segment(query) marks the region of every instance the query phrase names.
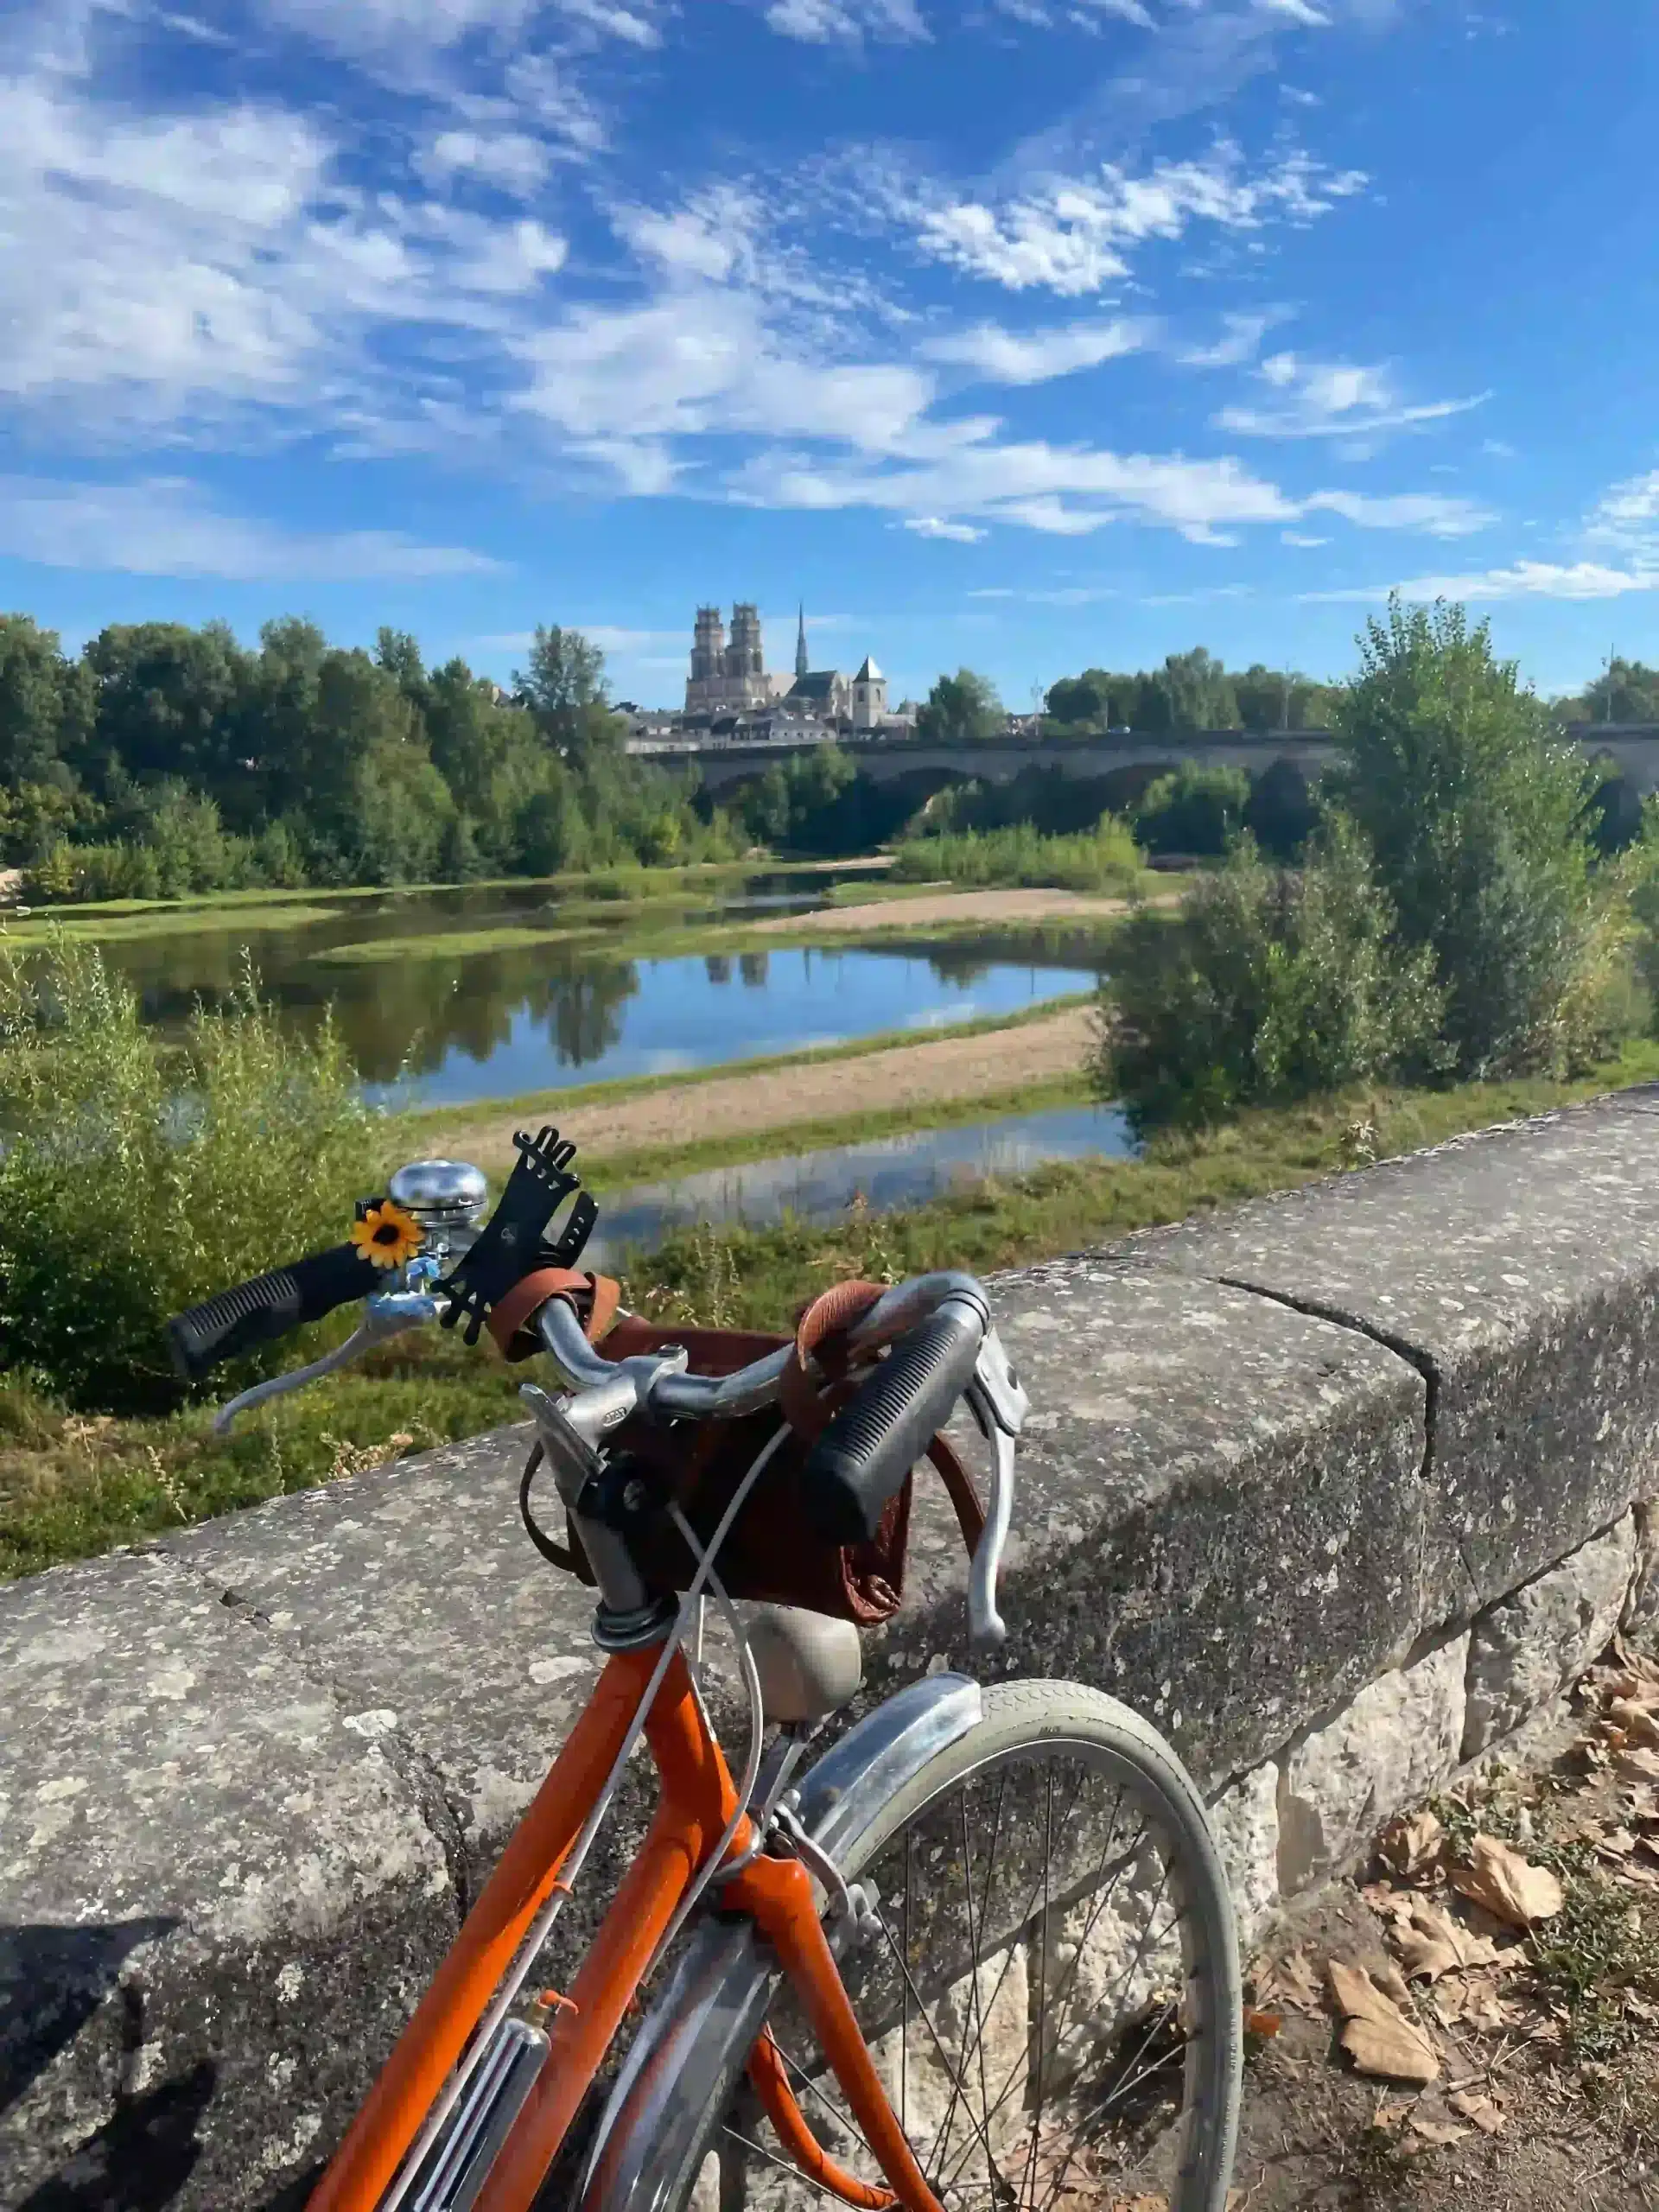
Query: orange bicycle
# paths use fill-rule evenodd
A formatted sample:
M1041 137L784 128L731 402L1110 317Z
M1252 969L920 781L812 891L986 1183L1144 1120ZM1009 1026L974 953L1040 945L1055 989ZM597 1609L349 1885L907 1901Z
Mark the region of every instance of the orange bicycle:
M810 1309L793 1339L654 1330L617 1310L615 1285L574 1268L597 1213L554 1129L529 1139L486 1225L483 1177L457 1162L416 1162L359 1210L351 1243L215 1297L174 1323L175 1351L191 1376L353 1300L365 1300L359 1329L323 1359L243 1392L218 1419L328 1370L399 1330L430 1321L490 1331L510 1358L543 1352L563 1389L525 1388L538 1436L519 1503L539 1548L595 1587L594 1640L605 1660L594 1694L309 2199L309 2212L521 2212L568 2203L590 2212L791 2205L811 2194L874 2212L1033 2212L1081 2193L1103 2207L1153 2194L1177 2212L1223 2212L1232 2165L1243 2047L1240 1980L1230 1898L1199 1795L1169 1746L1133 1712L1089 1687L931 1674L867 1713L803 1773L806 1747L861 1687L858 1624L896 1605L912 1469L928 1455L945 1476L972 1552L967 1603L974 1642L1001 1643L996 1585L1027 1402L971 1276L935 1273L890 1287L843 1284ZM641 1738L659 1782L657 1810L566 1993L546 1994L531 1977ZM705 1605L728 1627L750 1712L750 1745L736 1779L717 1741L699 1668ZM940 1434L960 1400L991 1449L985 1507ZM569 1522L566 1546L541 1529L530 1503L537 1477L550 1476Z

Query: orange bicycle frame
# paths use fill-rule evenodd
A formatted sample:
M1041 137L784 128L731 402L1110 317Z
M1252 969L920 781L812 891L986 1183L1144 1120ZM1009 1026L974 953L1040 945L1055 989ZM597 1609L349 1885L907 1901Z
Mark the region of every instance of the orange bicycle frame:
M557 1888L561 1871L627 1738L661 1655L661 1644L610 1656L588 1705L308 2203L307 2212L376 2212L537 1916ZM734 1783L696 1695L683 1655L675 1651L644 1722L644 1734L661 1783L658 1811L550 2030L550 2051L478 2197L476 2212L529 2212L682 1898L738 1810ZM842 2172L817 2144L764 2030L751 2058L751 2077L781 2140L806 2175L866 2212L902 2202L907 2212L940 2212L881 2087L820 1923L810 1878L799 1860L760 1856L723 1885L722 1908L748 1913L773 1948L891 2188L875 2190ZM739 1823L731 1849L740 1858L753 1841L747 1818Z

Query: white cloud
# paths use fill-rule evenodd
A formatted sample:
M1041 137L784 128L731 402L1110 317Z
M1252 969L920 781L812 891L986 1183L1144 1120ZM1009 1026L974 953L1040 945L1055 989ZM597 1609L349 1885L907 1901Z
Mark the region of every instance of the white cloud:
M454 391L454 337L423 346L442 329L480 342L518 318L566 255L564 240L535 220L494 221L435 200L365 194L341 181L335 146L309 118L248 104L176 115L137 115L45 77L0 87L0 324L12 334L0 354L0 397L70 417L92 439L121 440L133 423L206 438L229 412L258 410L314 428L331 421L417 413L425 400ZM392 330L405 334L412 348L395 371L378 354L378 341Z
M1224 145L1202 160L1159 162L1140 177L1115 164L1105 164L1095 177L1054 182L998 206L964 199L922 208L917 219L918 238L924 252L965 273L1017 290L1041 288L1065 296L1082 296L1129 274L1133 251L1152 241L1178 241L1194 225L1211 225L1228 232L1255 233L1275 223L1306 224L1363 188L1367 179L1358 171L1332 172L1301 152L1284 155L1259 176L1246 176L1237 149Z
M467 549L423 544L400 533L382 531L301 532L217 512L194 486L179 479L156 479L124 486L14 477L0 480L0 556L48 566L80 570L242 582L352 582L368 577L420 579L497 571L504 564Z
M1490 392L1460 399L1408 405L1401 400L1387 368L1306 360L1289 352L1264 359L1255 372L1257 380L1287 396L1281 404L1260 407L1229 405L1213 417L1217 427L1236 434L1273 438L1300 438L1335 435L1353 439L1451 416L1483 405Z
M935 516L914 516L905 518L901 526L906 530L925 538L964 543L974 543L982 541L988 534L985 530L963 522L951 521Z
M1444 538L1471 535L1490 526L1497 518L1493 512L1473 501L1455 496L1434 494L1361 495L1341 491L1323 491L1312 495L1303 504L1303 512L1332 512L1359 527L1413 530Z
M1645 572L1627 572L1586 562L1564 565L1522 561L1510 566L1471 574L1421 576L1395 584L1301 594L1309 601L1369 602L1383 601L1395 589L1408 600L1430 601L1440 599L1475 603L1530 597L1582 601L1620 597L1629 593L1659 590L1659 569Z
M1281 542L1290 547L1309 550L1323 548L1331 543L1327 537L1287 530L1281 532Z
M995 0L999 12L1033 27L1046 28L1060 22L1076 28L1100 28L1102 19L1113 19L1148 29L1154 29L1154 20L1141 0L1071 0L1071 5L1046 5L1042 0Z
M1659 468L1624 480L1609 489L1586 519L1585 535L1592 543L1611 544L1659 557Z
M1329 28L1332 19L1329 15L1310 4L1308 0L1255 0L1258 10L1267 15L1281 16L1292 22L1307 28Z
M858 45L868 37L895 43L926 41L931 35L914 0L776 0L766 10L766 22L778 34L807 43Z
M1175 355L1181 365L1204 368L1240 365L1253 359L1267 331L1285 318L1285 309L1249 313L1226 313L1222 319L1225 336L1207 346L1187 346Z
M986 382L1026 386L1070 374L1141 350L1155 334L1157 326L1146 318L1119 317L1109 321L1080 322L1015 333L993 323L982 323L924 342L921 351L931 359L966 368Z
M464 175L514 196L529 199L544 183L552 162L546 143L520 132L510 130L484 132L473 130L451 130L440 132L417 162L418 171L429 184L441 188L456 176Z

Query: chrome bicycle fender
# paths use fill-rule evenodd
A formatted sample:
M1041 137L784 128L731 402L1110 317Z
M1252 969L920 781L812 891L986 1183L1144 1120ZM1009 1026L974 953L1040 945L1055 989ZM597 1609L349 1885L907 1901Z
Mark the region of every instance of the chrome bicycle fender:
M779 1971L751 1922L709 1920L698 1929L672 1979L642 2024L602 2113L575 2202L582 2212L664 2212L688 2179L686 2171L705 2113L728 2096L743 2070L779 1979ZM963 1675L944 1674L911 1683L854 1726L815 1764L798 1786L798 1819L817 1844L832 1856L937 1753L976 1725L982 1709L979 1685Z

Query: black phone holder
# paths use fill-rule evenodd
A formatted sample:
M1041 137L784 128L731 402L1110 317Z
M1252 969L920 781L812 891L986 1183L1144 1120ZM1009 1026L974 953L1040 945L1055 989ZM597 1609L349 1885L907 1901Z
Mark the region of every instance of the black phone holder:
M544 1268L572 1268L584 1248L598 1217L598 1206L570 1166L577 1147L548 1124L533 1139L520 1130L512 1140L519 1154L489 1220L453 1270L435 1288L450 1301L442 1324L451 1330L466 1319L465 1343L475 1344L490 1309L524 1277ZM557 1236L550 1239L550 1225L568 1198L574 1203Z

